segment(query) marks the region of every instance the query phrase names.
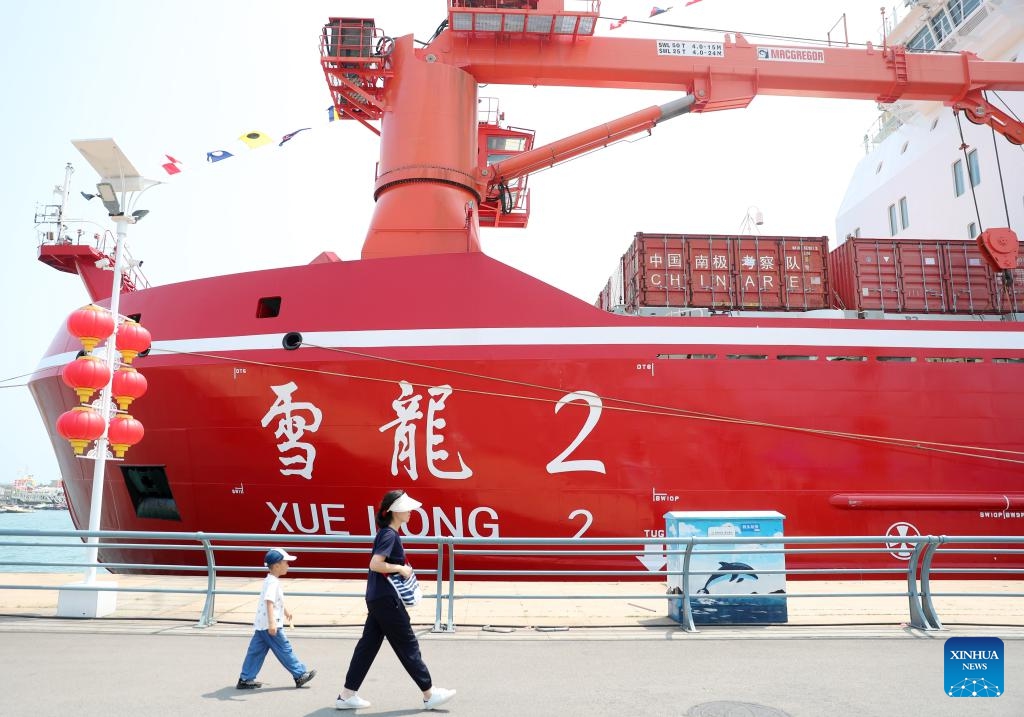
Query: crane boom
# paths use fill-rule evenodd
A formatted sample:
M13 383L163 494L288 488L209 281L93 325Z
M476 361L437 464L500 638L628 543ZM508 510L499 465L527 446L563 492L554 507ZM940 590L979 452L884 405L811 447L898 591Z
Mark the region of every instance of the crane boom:
M703 112L746 107L757 94L875 100L884 104L900 100L941 101L977 124L987 124L1015 144L1024 144L1024 124L988 103L986 91L1024 90L1024 63L983 61L971 53L913 53L902 47L822 47L751 43L742 34L728 34L719 42L593 36L601 3L590 0L581 12L566 11L561 0L448 0L448 25L424 48L415 48L412 36L389 38L368 18L330 18L321 39L322 64L338 114L364 123L380 120L380 155L374 193L376 206L362 251L363 258L479 251L480 207L505 180L606 144L619 137L652 127L663 117L659 107L645 110L487 167L478 165L477 88L482 83L667 90L688 95L685 111Z
M973 121L987 122L986 117L1000 117L994 128L1016 144L1024 144L1024 125L998 111L983 98L983 90L1024 91L1024 64L1011 62L986 62L971 53L912 53L901 47L876 48L869 44L864 48L789 46L750 43L743 35L726 36L722 42L695 42L608 37L598 37L546 46L531 38L510 42L496 51L494 40L481 34L446 31L430 46L441 61L458 67L481 83L684 91L696 96L693 113L746 107L757 94L871 100L888 104L897 100L932 100L975 113Z

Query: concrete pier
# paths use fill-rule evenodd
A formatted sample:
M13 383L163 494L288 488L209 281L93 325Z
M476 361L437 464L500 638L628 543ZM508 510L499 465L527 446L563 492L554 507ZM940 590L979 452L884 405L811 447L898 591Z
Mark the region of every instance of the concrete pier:
M1024 611L1019 598L994 597L1000 592L1020 592L1020 583L941 583L942 592L987 592L986 597L936 599L944 630L926 631L908 627L905 598L792 598L789 625L706 627L688 634L667 618L664 600L638 601L623 596L664 589L662 584L460 583L459 594L471 596L457 602L455 633L433 633L434 605L430 599L411 611L435 684L458 689L458 695L441 712L485 717L627 715L691 717L815 717L819 715L1024 715ZM127 589L166 582L205 588L205 579L119 575L117 611L102 619L56 618L58 590L0 589L0 659L4 673L3 715L103 715L331 715L366 610L358 597L298 597L299 592L353 592L362 582L284 579L296 626L286 631L299 657L319 674L306 688L295 690L290 676L269 656L260 675L264 688L239 692L234 686L251 631L255 596L223 594L217 598L216 625L195 628L203 596L123 592ZM951 698L943 691L944 640L953 637L1001 637L1005 646L1005 692L999 698ZM405 715L419 712L420 695L386 644L360 692L373 705L357 715ZM886 582L789 584L792 592L885 592ZM68 583L69 575L3 574L0 583L6 586ZM217 581L221 589L258 591L259 580L227 578ZM518 592L526 595L551 590L552 599L490 599L486 596ZM601 601L554 598L569 593L608 594Z

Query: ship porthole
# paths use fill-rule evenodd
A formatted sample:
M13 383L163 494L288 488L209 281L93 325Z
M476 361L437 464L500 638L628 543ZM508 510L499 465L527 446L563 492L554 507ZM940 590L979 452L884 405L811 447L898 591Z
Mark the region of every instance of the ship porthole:
M301 333L297 332L289 332L284 335L282 342L283 347L287 350L297 350L302 344L303 338Z

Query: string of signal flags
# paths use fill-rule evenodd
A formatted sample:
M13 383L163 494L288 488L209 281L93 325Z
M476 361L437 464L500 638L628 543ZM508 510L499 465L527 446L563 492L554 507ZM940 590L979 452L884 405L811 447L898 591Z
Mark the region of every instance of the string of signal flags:
M666 8L654 6L650 11L648 19L668 12L673 9L674 5ZM624 16L618 20L611 23L609 27L610 30L616 30L629 22L629 16ZM683 7L687 7L702 1L703 0L688 0Z
M242 133L237 139L250 150L258 149L275 142L275 138L262 131L253 130ZM181 173L183 163L172 155L165 154L166 162L160 165L168 175L175 175ZM219 149L206 152L205 159L207 163L215 163L229 159L235 156L234 152L224 149ZM283 135L277 143L279 148L299 134L312 129L311 127L303 127ZM334 106L327 107L328 122L332 122L340 118Z

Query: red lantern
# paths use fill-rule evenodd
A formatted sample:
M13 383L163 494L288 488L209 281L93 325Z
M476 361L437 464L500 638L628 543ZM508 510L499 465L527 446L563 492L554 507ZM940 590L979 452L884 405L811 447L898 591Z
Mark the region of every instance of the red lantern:
M62 370L61 377L64 383L75 390L81 403L85 403L94 392L104 387L110 379L110 370L105 362L93 356L82 356L68 364Z
M116 415L111 421L108 430L108 439L116 457L123 458L127 449L140 441L144 435L144 429L143 424L129 415Z
M92 441L102 436L105 424L101 414L90 407L78 406L64 413L57 419L56 426L61 436L69 441L76 455L81 455L86 445Z
M87 352L91 352L99 342L107 338L113 333L114 325L113 317L109 311L94 304L90 304L77 310L70 315L67 321L67 327L70 333L78 338Z
M148 387L148 383L144 376L134 368L127 366L123 366L113 375L112 393L120 409L125 411L133 400L144 395Z
M119 325L116 340L116 348L122 355L124 362L128 364L140 353L149 349L151 344L151 337L150 332L132 319L127 319Z

